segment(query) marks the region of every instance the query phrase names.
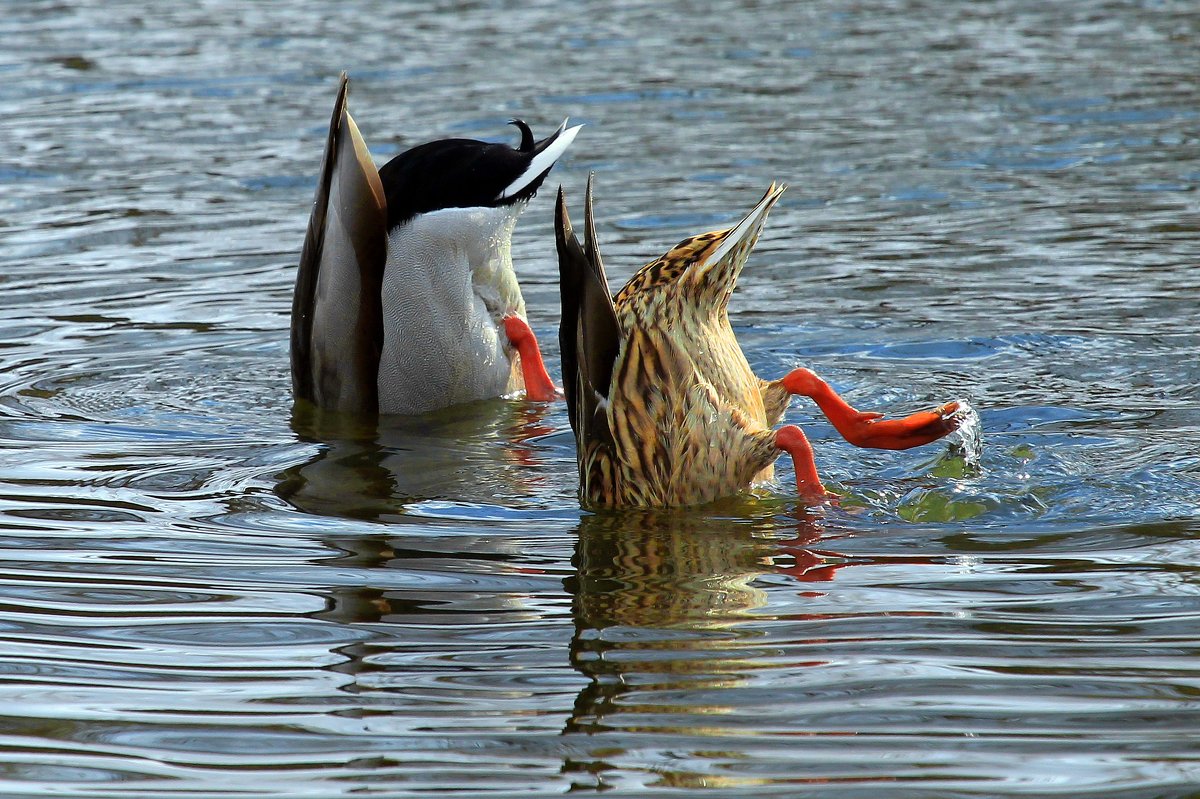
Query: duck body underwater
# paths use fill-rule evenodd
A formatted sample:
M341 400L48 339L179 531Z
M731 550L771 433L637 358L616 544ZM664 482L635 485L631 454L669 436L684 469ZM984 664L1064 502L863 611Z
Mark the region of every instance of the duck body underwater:
M792 395L810 396L844 438L862 447L905 449L934 441L959 427L958 402L896 420L884 420L881 414L856 411L810 370L798 367L776 381L761 380L752 372L729 323L726 308L744 264L784 186L774 185L736 227L688 238L638 271L612 298L596 237L590 177L585 200L585 245L580 245L569 219L564 191L560 187L555 220L562 306L560 333L564 384L571 426L576 438L580 501L587 507L671 507L701 504L736 493L773 475L773 461L784 451L793 457L798 493L808 502L825 498L807 437L794 424L772 429L782 418Z
M437 140L405 151L377 170L347 106L348 78L342 74L298 272L292 312L291 355L294 398L322 409L351 413L419 414L458 403L513 393L523 388L530 399L551 400L557 395L525 316L525 306L511 260L511 235L521 212L580 129L564 125L539 142L524 121L512 120L522 135L518 147L465 139Z

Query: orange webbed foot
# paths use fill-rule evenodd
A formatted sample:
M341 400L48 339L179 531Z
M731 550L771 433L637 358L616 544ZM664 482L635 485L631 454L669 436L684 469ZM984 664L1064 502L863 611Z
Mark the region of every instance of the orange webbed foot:
M520 356L522 373L525 385L526 399L544 402L552 401L560 395L559 389L554 384L547 373L536 337L526 321L518 316L507 316L502 320L507 337Z
M855 438L845 437L852 443L864 447L901 450L918 446L935 441L959 428L961 420L957 414L959 407L958 402L949 402L934 410L918 412L897 420L883 420L879 418L869 419L858 426Z
M810 370L798 367L782 379L782 385L789 393L807 396L813 399L838 432L849 442L861 447L898 450L911 448L934 441L957 429L961 422L958 402L950 402L930 411L922 411L897 420L884 420L883 414L872 412L859 412L842 399L827 383Z

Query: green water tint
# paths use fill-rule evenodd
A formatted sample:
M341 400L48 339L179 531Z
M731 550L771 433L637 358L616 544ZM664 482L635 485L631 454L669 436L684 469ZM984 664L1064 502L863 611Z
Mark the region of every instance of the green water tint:
M908 495L895 511L905 521L916 523L946 523L963 521L980 516L988 512L989 508L985 503L968 500L957 500L947 494L934 490L917 490L916 496Z

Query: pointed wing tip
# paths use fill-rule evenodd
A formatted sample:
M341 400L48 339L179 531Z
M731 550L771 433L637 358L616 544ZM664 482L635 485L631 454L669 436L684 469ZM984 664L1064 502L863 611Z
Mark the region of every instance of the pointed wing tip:
M560 322L560 344L569 418L581 453L588 442L609 440L603 414L596 411L605 407L614 367L620 347L620 328L600 257L593 210L593 174L589 174L585 197L584 246L580 245L567 216L564 188L560 184L556 230L558 237L562 318Z
M568 130L568 126L571 117L565 117L563 121L560 124L551 138L563 133ZM572 126L569 130L577 130L585 126L586 123L579 123L579 124Z
M338 88L335 101L335 116L340 117L342 111L346 108L349 88L349 78L347 72L342 71L339 77Z
M564 259L566 255L566 251L570 246L569 242L573 242L578 247L577 241L569 215L564 187L560 184L558 189L555 210L555 234L557 247L559 254L560 272L564 264Z
M765 217L787 187L786 184L773 181L764 195L739 223L728 231L719 245L706 259L706 263L715 264L731 252L747 236L756 237L765 225Z
M601 282L607 287L607 279L599 246L595 222L593 193L594 173L590 171L586 187L584 213L584 221L586 240L586 247L585 251L589 265L597 275Z
M593 207L594 207L593 195L593 191L595 172L589 172L586 184L584 206L586 234L589 239L589 243L595 240L595 231Z
M786 184L778 182L772 181L764 195L745 217L738 227L750 220L756 220L765 215L778 200L787 187Z
M562 142L561 147L561 151L565 151L574 140L583 126L582 124L566 128L567 121L565 120L554 136L556 146L561 139Z

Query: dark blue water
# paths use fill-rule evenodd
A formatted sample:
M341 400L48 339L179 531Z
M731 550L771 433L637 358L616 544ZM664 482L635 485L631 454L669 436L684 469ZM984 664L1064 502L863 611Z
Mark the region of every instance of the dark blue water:
M0 795L91 797L521 796L604 791L616 796L872 797L1188 797L1200 795L1200 359L1200 16L1191 2L786 3L652 4L341 3L235 4L7 3L0 19L0 702ZM859 406L898 414L962 396L980 412L981 442L893 453L854 449L800 402L787 417L807 430L839 505L811 511L797 504L786 457L775 484L700 511L583 515L575 499L574 450L564 408L498 400L346 431L292 418L287 350L291 288L338 72L352 74L352 108L377 160L431 137L514 138L513 115L546 132L567 116L588 125L552 178L577 198L595 171L599 232L614 282L685 236L734 221L774 179L790 184L745 272L730 313L750 362L766 378L806 364ZM558 303L549 196L537 197L519 225L513 249L530 312L556 376Z

